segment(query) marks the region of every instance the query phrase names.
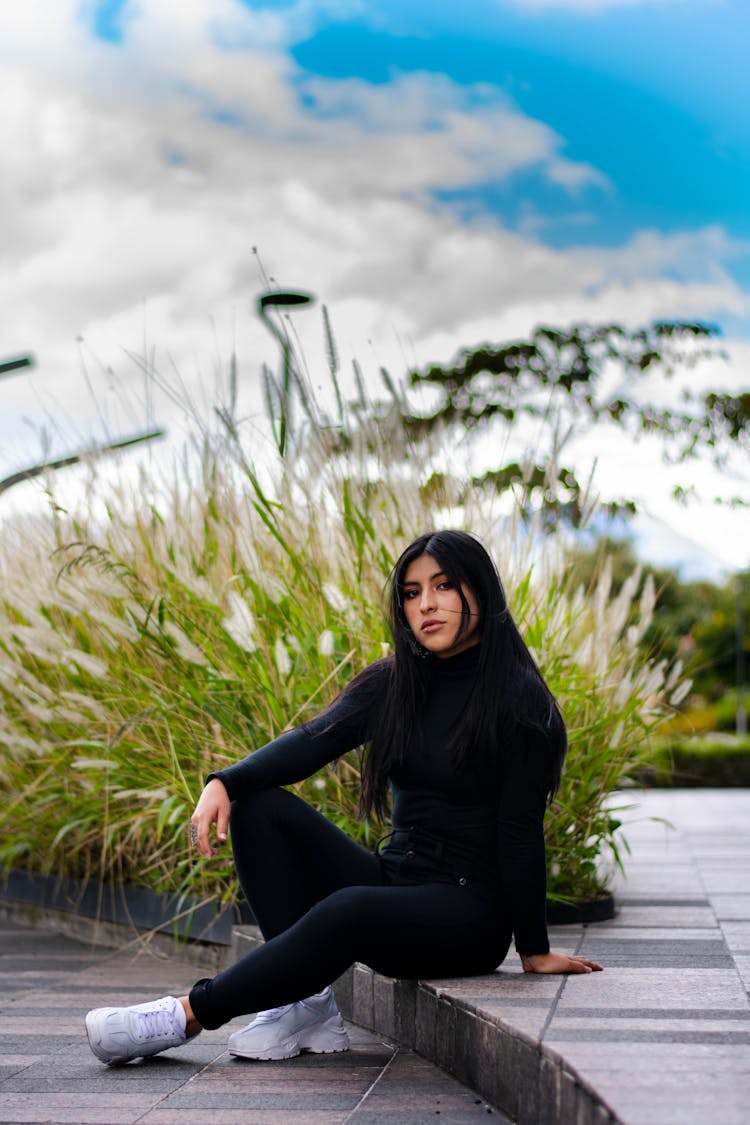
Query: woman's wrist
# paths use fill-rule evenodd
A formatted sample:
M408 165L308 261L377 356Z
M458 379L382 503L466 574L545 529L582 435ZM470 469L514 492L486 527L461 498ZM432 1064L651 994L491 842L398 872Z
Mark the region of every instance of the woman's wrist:
M547 953L519 953L520 961L521 959L522 966L525 971L531 971L534 967L534 962L539 958L544 958Z

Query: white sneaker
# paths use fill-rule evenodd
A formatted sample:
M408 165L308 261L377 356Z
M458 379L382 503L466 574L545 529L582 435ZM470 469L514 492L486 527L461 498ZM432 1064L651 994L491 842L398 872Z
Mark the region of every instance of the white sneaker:
M330 986L322 993L292 1004L259 1013L251 1023L229 1036L228 1051L237 1057L266 1060L279 1060L293 1057L304 1051L315 1053L330 1053L344 1051L349 1048L348 1036L334 999Z
M92 1051L102 1061L111 1065L121 1064L136 1058L153 1055L172 1047L180 1046L187 1041L185 1010L177 998L170 996L135 1006L117 1008L111 1007L95 1009L86 1015L86 1030Z

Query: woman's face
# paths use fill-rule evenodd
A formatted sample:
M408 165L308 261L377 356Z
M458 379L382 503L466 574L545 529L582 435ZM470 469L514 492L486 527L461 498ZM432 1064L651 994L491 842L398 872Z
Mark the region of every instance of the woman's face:
M428 651L441 658L453 656L478 643L480 639L478 605L471 590L465 586L461 587L472 615L467 629L457 640L457 635L461 625L462 606L459 591L447 578L440 568L440 564L430 555L425 553L410 563L404 577L401 594L406 621L416 639Z

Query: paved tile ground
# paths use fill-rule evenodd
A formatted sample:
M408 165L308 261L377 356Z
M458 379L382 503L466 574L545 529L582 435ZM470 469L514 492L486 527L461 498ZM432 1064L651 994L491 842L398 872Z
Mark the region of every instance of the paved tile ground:
M586 928L575 938L578 949L608 967L595 978L595 990L583 989L578 981L567 980L544 1031L544 1041L564 1054L610 1103L628 1125L699 1125L711 1120L720 1125L748 1125L750 1117L750 791L744 790L654 791L634 797L634 807L623 814L631 853L626 862L626 875L614 881L620 912L613 921Z
M508 1125L508 1119L491 1109L478 1097L414 1053L399 1050L371 1033L350 1026L351 1052L321 1056L306 1055L279 1063L255 1063L231 1058L225 1050L227 1029L204 1033L187 1047L119 1068L106 1068L91 1054L83 1029L83 1016L89 1008L115 1002L135 1003L163 993L183 994L200 972L178 961L91 948L75 940L5 920L0 925L0 1122L139 1123L146 1125L210 1125L211 1121L227 1125L370 1125L442 1123L465 1125L489 1120Z
M430 982L429 987L545 1045L574 1068L626 1125L750 1125L750 790L684 790L618 796L618 802L634 806L622 814L630 849L625 872L613 882L619 909L614 920L589 926L553 927L552 946L602 962L605 972L564 978L524 976L511 956L492 977L461 981Z
M433 999L443 997L475 1013L484 1029L494 1022L524 1040L531 1052L539 1041L600 1096L624 1125L750 1125L750 790L633 793L633 808L624 814L631 851L625 874L614 881L620 910L613 921L590 926L557 927L552 933L553 946L593 957L605 965L604 973L564 978L524 975L514 956L490 977L423 984ZM224 1051L226 1030L207 1033L184 1049L117 1070L105 1069L90 1053L80 1026L85 1009L119 998L129 1003L168 992L183 992L200 972L174 960L92 950L72 940L8 924L0 926L0 978L4 987L0 1010L0 1122L212 1122L274 1125L398 1123L508 1121L467 1090L410 1052L397 1050L377 1036L353 1028L353 1050L346 1055L310 1056L277 1064L234 1061ZM558 1125L574 1125L570 1114L551 1117L536 1107L527 1119ZM514 1068L512 1052L506 1059L490 1053L491 1066ZM416 1043L430 1037L420 1023Z

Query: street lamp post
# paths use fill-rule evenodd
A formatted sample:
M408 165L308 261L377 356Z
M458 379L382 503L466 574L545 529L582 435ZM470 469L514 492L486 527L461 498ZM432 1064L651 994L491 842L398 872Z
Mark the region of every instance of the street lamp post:
M86 457L124 449L163 437L166 431L162 429L154 429L83 450L52 460L42 462L28 467L0 480L0 494L23 481L35 478L47 471L53 471L79 463ZM32 356L26 355L0 361L0 377L12 374L17 371L33 366L34 361Z
M79 463L88 456L98 455L123 449L163 437L166 431L162 429L156 429L85 450L77 452L55 460L47 461L28 467L0 480L0 495L17 484L36 477L47 471L53 471Z
M0 377L4 375L11 374L18 370L33 366L33 361L32 356L21 356L8 360L0 361Z
M291 385L291 346L286 330L281 330L270 318L267 312L268 308L290 308L308 305L316 299L312 293L271 290L260 295L257 302L258 314L260 318L278 342L282 351L281 413L278 444L280 455L284 457L289 420L289 400Z

